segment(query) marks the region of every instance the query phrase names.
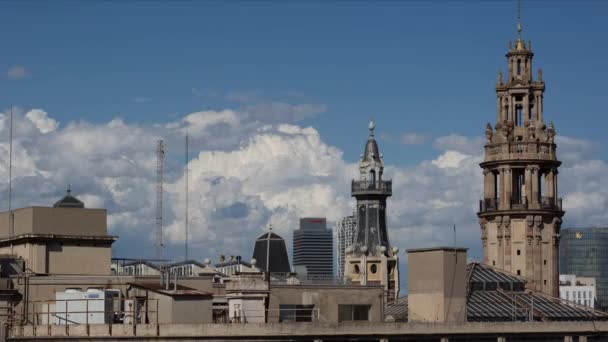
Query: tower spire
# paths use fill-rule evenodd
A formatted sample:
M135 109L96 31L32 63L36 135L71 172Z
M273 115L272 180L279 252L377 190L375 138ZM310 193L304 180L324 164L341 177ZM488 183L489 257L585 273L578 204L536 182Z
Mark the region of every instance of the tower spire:
M521 20L521 0L518 0L517 17L518 22L517 24L518 36L518 40L521 40L521 33L522 29Z

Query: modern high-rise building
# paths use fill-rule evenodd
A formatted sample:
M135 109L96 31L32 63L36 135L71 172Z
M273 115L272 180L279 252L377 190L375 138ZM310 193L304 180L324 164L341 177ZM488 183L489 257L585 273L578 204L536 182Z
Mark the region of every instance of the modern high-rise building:
M336 273L338 279L343 279L345 267L345 250L352 246L356 232L356 218L353 212L353 215L345 217L337 222L334 230L336 253Z
M300 218L300 228L294 231L293 236L293 263L296 270L306 267L306 272L309 279L320 279L318 278L328 279L333 277L333 238L332 231L327 228L327 223L325 218Z
M556 132L553 123L545 124L543 106L543 98L545 87L542 71L538 68L537 77L533 78L531 42L524 42L521 36L521 24L518 22L518 37L514 44L510 43L506 56L509 69L505 79L499 70L496 83L497 105L497 120L494 128L488 123L485 132L486 140L484 161L480 164L484 175L484 190L478 214L481 231L484 263L527 278L535 290L554 296L559 296L558 250L561 220L564 214L558 193L557 176L561 162L557 159L555 139Z
M399 289L398 248L391 248L386 223L386 206L387 198L392 195L392 180L383 180L384 163L374 136L375 125L372 120L369 125L369 137L359 164L360 175L359 180L353 180L351 186L351 193L357 202L356 207L357 227L353 246L346 249L345 278L353 284L370 285L382 285L385 289L385 302L392 303L398 298Z
M608 311L608 228L572 228L560 230L560 273L582 277L594 278L596 287L596 304L595 308L604 311Z

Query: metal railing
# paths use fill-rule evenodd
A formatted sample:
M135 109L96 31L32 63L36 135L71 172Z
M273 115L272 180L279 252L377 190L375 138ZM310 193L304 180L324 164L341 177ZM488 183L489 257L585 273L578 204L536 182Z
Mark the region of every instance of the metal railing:
M78 325L101 324L141 324L158 323L159 315L159 303L158 299L125 299L111 298L89 299L84 298L82 299L61 299L55 300L33 301L29 303L32 307L31 318L27 320L33 325ZM99 309L100 305L103 309Z
M281 309L246 310L237 309L230 312L228 323L254 323L277 322L283 323L296 322L319 322L319 308L283 308Z
M528 207L528 202L526 197L524 196L513 196L510 201L511 209L527 209Z
M378 181L374 182L368 181L357 181L353 180L351 185L351 189L352 193L365 192L374 192L381 193L392 194L392 180L384 181Z
M531 205L526 196L515 196L511 198L509 204L509 208L503 208L508 210L529 209L537 209L562 210L562 199L553 197L541 197L540 201L539 206ZM500 205L500 198L486 198L479 201L479 212L487 212L501 210Z
M541 199L541 208L544 209L562 210L562 200L561 198L549 197L544 197L544 195Z
M486 198L479 201L479 211L481 212L494 211L498 210L499 206L500 200L499 198Z

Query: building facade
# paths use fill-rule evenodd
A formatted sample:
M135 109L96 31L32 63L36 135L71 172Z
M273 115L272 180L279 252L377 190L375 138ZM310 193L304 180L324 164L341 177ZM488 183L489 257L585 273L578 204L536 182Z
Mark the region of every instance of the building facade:
M540 68L533 79L531 42L525 43L521 37L521 25L518 24L518 37L514 44L510 43L507 54L508 70L506 80L499 70L496 84L497 104L497 120L494 128L488 122L485 133L486 139L484 161L480 164L484 175L484 190L478 213L480 221L484 263L531 280L530 284L535 290L558 297L558 251L560 226L564 213L558 193L557 181L558 169L561 163L556 157L555 128L551 121L547 127L544 120L543 101L545 86Z
M578 277L589 277L595 279L596 301L595 308L604 311L608 311L608 227L602 228L575 228L563 229L560 234L560 273L575 275Z
M338 279L344 279L345 261L345 250L353 245L357 225L354 212L353 215L345 217L337 222L334 231L336 255L336 274Z
M592 308L595 308L596 296L596 283L595 278L589 277L578 277L575 275L566 275L560 274L559 279L560 283L559 290L561 299Z
M352 181L351 188L352 196L356 198L356 207L357 227L353 246L346 249L345 280L359 285L382 285L385 290L385 302L390 303L398 299L399 285L398 251L396 247L391 248L386 223L386 202L388 197L392 195L392 180L383 180L384 163L374 136L375 125L372 120L369 125L369 137L359 164L360 178Z
M327 230L327 223L325 218L300 218L300 228L293 232L293 263L296 270L306 267L306 273L308 278L333 278L333 236L331 230Z

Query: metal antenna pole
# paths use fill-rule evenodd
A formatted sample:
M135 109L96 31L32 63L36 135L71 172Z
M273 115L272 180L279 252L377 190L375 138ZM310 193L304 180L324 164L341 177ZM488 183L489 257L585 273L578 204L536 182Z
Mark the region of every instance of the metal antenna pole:
M11 103L10 113L9 136L9 169L8 167L9 175L9 179L8 200L9 222L9 236L12 237L14 236L14 219L12 211L12 161L13 139L13 106Z
M158 141L156 153L157 159L157 171L156 198L156 259L162 259L163 253L164 244L163 239L163 174L164 152L164 143L162 139Z
M188 166L189 160L189 155L188 150L189 144L188 135L186 132L185 141L185 199L185 260L188 260L189 256L188 253L189 225L189 164Z

